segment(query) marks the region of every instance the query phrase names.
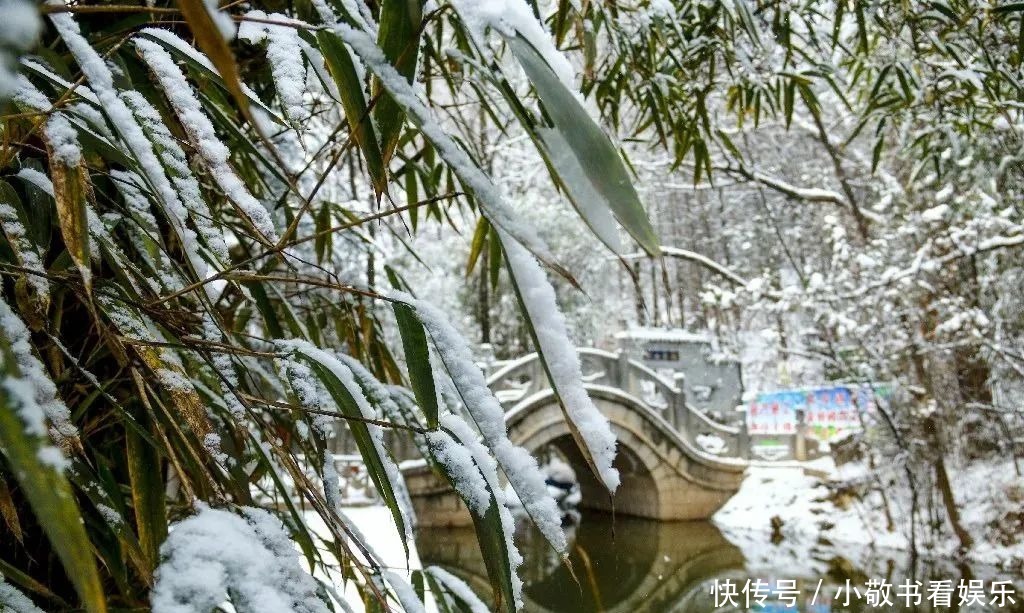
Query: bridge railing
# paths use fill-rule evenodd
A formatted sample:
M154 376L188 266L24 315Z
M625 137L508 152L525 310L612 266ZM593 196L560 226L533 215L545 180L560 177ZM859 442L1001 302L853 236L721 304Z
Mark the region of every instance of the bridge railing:
M662 416L689 443L709 454L722 457L748 458L749 440L745 429L728 426L714 421L687 403L681 374L671 381L620 351L615 353L594 348L578 348L585 384L609 386L625 391ZM488 384L507 412L523 400L551 387L537 354L533 353L503 365L489 377Z

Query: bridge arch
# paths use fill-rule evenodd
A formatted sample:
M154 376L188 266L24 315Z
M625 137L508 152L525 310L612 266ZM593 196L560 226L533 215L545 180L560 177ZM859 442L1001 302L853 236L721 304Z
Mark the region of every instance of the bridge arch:
M510 441L534 453L551 444L569 461L580 482L583 507L618 513L661 520L703 519L709 517L735 493L741 481L746 462L711 456L686 440L663 416L636 397L622 390L602 385L586 384L585 388L597 407L608 420L618 442L615 467L619 469L622 483L612 500L588 468L573 439L553 391L549 388L523 399L505 415Z
M506 411L506 423L511 441L533 452L552 444L574 467L583 495L581 506L659 520L707 519L739 489L747 462L741 459L745 443L743 431L716 423L687 404L679 380L669 380L623 354L593 349L579 349L585 389L608 420L619 442L616 464L624 480L612 501L590 472L571 436L563 414L536 353L504 365L490 376L487 382ZM470 526L470 515L448 484L425 464L409 465L403 470L419 522L423 526Z

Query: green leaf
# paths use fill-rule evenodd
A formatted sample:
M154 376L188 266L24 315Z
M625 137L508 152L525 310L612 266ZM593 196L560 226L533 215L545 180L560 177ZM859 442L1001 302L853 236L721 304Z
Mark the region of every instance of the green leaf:
M494 610L500 610L514 613L516 609L512 581L512 570L509 564L509 554L498 504L493 492L490 492L490 504L483 517L470 512L483 559L497 604ZM446 478L451 479L445 472Z
M150 573L154 572L159 562L159 548L167 536L167 520L165 502L164 485L160 469L160 459L155 448L144 439L135 427L125 427L126 455L133 507L139 542ZM149 416L143 411L136 418L150 420Z
M466 276L471 275L481 254L483 251L487 242L490 225L485 217L480 217L476 226L471 242L466 269Z
M620 223L645 251L652 256L659 254L659 241L636 192L627 170L617 150L611 141L585 110L577 99L565 86L533 46L520 35L504 38L534 86L554 126L574 154L583 172L590 180L593 189L600 193Z
M363 85L348 50L337 34L328 30L319 30L316 35L317 42L331 73L337 84L343 108L352 133L363 154L377 195L387 191L387 178L385 164L373 125L366 99L363 92Z
M422 0L383 0L380 5L380 14L378 36L378 44L387 59L406 80L411 83L415 74L418 56L420 29L422 21ZM373 96L380 96L373 111L380 134L382 155L385 164L390 160L398 143L401 129L404 119L404 111L381 86L375 77L372 90Z
M3 387L0 391L0 446L35 514L35 518L43 528L88 613L106 613L107 606L92 550L73 491L64 474L41 461L39 453L41 447L49 442L25 432L24 423L19 414L20 400ZM20 379L21 375L5 329L0 329L0 351L3 355L3 367L7 377Z
M429 355L429 348L426 331L410 306L399 302L391 302L401 337L411 386L418 404L426 417L428 427L434 429L438 427L438 408L437 395ZM402 288L396 275L389 268L387 272L392 285L397 289Z
M544 148L544 154L554 170L553 177L564 189L572 205L593 233L614 253L621 253L622 249L617 230L611 212L611 202L597 189L586 173L572 149L559 130L547 128L538 128L537 133Z
M312 371L323 384L334 401L340 412L351 419L347 420L347 424L355 440L368 472L382 498L391 511L407 554L409 551L405 536L405 521L398 504L394 489L384 465L384 461L372 439L368 424L363 421L364 417L352 393L330 367L320 361L314 356L300 350L295 354L308 363Z

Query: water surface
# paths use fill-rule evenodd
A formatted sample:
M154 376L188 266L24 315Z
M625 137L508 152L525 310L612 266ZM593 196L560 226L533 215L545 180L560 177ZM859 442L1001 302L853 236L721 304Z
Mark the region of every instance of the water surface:
M879 552L866 547L841 547L825 543L772 542L771 536L742 531L725 534L709 522L661 522L587 512L568 531L572 551L570 559L579 584L537 533L524 522L516 536L525 562L519 573L524 582L525 611L532 612L710 613L714 611L797 611L811 613L878 611L1003 611L1024 612L1024 584L1018 579L987 568L973 568L946 561L918 561L912 573L909 556L902 552ZM472 528L460 529L422 529L417 536L417 548L423 565L438 564L464 579L487 602L490 595L489 583ZM957 583L967 579L983 580L988 593L991 580L1014 579L1017 604L1003 606L958 606ZM931 606L927 596L931 580L950 580L953 586L950 606ZM872 579L890 584L889 598L895 605L873 606L866 601L866 582ZM922 605L907 606L897 596L899 585L909 579L921 582ZM778 590L792 588L800 592L793 607L779 598ZM852 591L848 606L843 591L848 583L860 591L859 599ZM734 605L724 597L729 585L735 586ZM754 596L768 592L768 596L759 603ZM744 585L752 601L747 606Z

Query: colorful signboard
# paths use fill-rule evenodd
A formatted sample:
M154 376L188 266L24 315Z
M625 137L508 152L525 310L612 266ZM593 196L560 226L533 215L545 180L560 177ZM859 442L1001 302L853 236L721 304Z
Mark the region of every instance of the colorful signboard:
M750 435L795 435L801 416L806 425L808 435L821 440L828 441L844 434L861 428L861 415L874 412L879 402L887 402L890 395L889 386L849 385L774 391L758 394L747 410L747 424Z

